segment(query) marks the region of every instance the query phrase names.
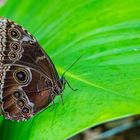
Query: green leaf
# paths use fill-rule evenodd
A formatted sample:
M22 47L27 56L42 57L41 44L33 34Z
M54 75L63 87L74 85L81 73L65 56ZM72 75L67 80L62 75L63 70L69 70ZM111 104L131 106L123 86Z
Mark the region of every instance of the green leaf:
M17 0L8 0L0 10L1 16L6 17L15 21L30 31L37 39L52 59L60 75L82 54L82 58L66 73L66 79L68 80L72 87L80 89L74 93L68 86L64 92L64 105L62 105L60 97L55 98L55 107L51 112L49 108L38 114L27 122L13 122L0 118L0 139L3 140L26 140L60 140L65 139L92 126L114 119L134 114L140 113L139 104L140 106L140 25L140 1L138 0L117 1L113 0L42 0L38 1L32 0L21 0L20 2Z

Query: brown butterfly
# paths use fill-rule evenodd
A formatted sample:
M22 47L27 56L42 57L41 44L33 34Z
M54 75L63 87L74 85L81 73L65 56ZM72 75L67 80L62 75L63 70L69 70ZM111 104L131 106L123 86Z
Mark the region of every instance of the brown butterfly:
M33 115L47 107L53 100L56 95L61 95L64 89L67 82L63 75L60 79L53 63L47 54L43 50L38 43L30 33L19 25L12 21L4 18L0 18L0 93L1 111L5 118L12 120L25 120L31 118Z

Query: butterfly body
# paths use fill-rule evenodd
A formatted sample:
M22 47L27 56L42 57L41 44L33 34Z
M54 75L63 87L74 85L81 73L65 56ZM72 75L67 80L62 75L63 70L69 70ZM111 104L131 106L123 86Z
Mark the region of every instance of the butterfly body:
M25 120L30 118L38 112L42 111L45 108L51 103L56 95L60 95L63 91L66 83L64 77L59 78L58 74L51 60L47 54L42 49L39 44L29 32L24 29L19 25L12 21L4 18L0 18L0 93L1 111L4 116L8 119L13 120Z

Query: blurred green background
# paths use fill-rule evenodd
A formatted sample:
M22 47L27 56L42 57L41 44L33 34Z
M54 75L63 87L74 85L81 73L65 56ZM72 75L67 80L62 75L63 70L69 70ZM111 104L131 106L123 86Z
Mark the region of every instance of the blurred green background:
M13 122L0 117L0 140L48 140L62 140L72 136L79 132L84 130L92 126L111 120L134 114L139 114L140 96L140 50L140 0L129 0L125 1L119 0L56 0L42 0L38 1L32 0L7 0L6 2L0 1L1 5L0 10L0 16L8 18L16 22L32 33L52 59L60 75L80 56L82 55L82 57L78 62L66 75L66 79L70 82L72 86L79 89L76 93L67 87L64 93L64 105L62 105L60 97L55 98L55 107L53 111L47 109L26 122Z

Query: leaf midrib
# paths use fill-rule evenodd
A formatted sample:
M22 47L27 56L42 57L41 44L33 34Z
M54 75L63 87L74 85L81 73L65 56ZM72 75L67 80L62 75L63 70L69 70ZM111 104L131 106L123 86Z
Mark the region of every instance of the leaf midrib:
M105 91L109 91L104 93L113 93L118 96L123 98L127 98L131 100L134 100L139 102L140 100L139 98L133 98L125 95L125 97L123 94L119 94L116 92L110 89L104 87L98 84L94 84L94 83L88 80L75 75L75 74L69 72L68 71L66 75L71 78L73 79L81 82L88 85L98 89L101 89ZM66 70L62 68L57 66L57 70L61 73L62 73Z

